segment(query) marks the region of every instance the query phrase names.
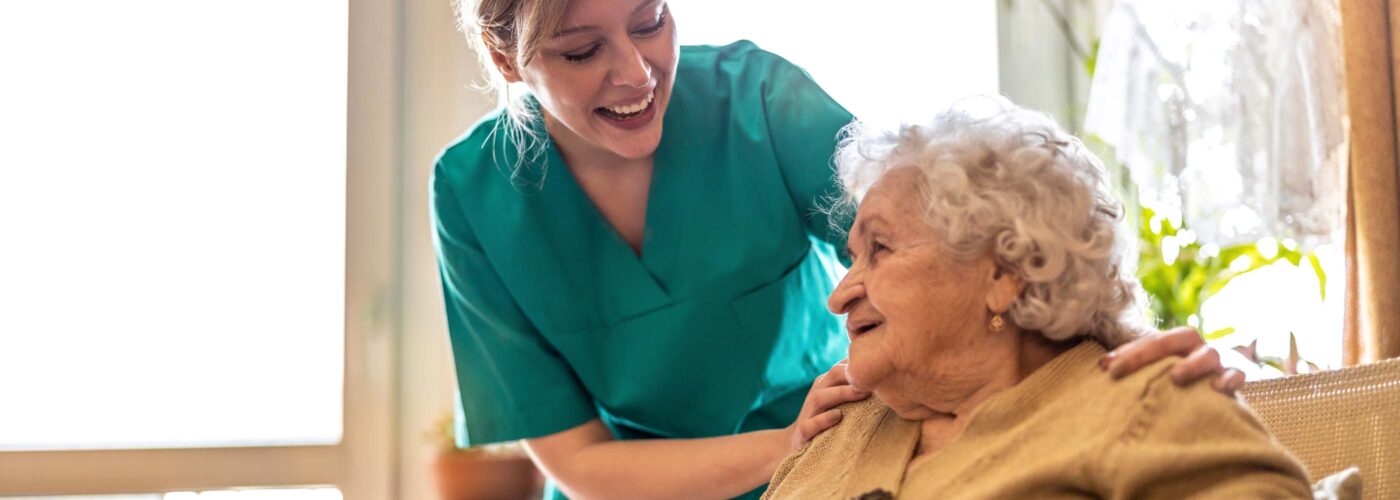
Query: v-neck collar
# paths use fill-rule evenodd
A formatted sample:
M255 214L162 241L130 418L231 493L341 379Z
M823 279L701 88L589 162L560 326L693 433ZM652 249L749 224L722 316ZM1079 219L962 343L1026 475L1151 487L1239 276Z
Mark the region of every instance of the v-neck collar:
M582 211L591 230L606 234L609 243L604 250L604 255L608 258L628 263L637 276L635 283L644 287L631 292L641 295L637 299L648 297L662 299L658 305L670 300L670 296L662 276L657 275L647 263L647 259L655 253L666 251L665 243L651 237L657 216L663 213L657 209L658 194L664 196L662 183L665 172L660 145L654 156L653 170L649 180L645 219L639 252L634 251L613 225L607 221L597 206L584 190L562 157L555 142L546 129L542 119L533 120L530 126L544 143L546 178L553 177L552 195L566 197L560 203L565 209ZM536 113L540 113L538 101L532 96L526 96L527 103ZM663 134L662 145L666 141Z

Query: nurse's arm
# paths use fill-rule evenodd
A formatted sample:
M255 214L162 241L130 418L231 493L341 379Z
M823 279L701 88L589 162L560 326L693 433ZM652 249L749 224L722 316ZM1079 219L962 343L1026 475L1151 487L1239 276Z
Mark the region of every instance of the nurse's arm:
M738 496L767 483L778 465L788 452L789 435L784 429L757 431L721 437L688 439L616 440L600 420L595 419L577 427L548 436L524 441L525 447L535 463L557 482L565 494L574 499L605 498L728 498Z
M870 394L848 384L845 363L839 363L814 381L795 422L783 429L756 431L728 436L692 439L617 440L599 420L595 419L566 431L525 441L525 447L537 465L558 482L565 494L572 498L729 498L743 494L769 482L782 460L818 434L840 422L842 404L863 399Z

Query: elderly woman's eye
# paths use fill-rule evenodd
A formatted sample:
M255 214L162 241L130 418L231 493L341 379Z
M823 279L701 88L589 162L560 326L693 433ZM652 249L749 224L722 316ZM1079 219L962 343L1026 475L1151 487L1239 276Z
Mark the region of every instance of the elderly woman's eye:
M889 250L889 247L883 244L875 241L872 245L872 253L878 253Z

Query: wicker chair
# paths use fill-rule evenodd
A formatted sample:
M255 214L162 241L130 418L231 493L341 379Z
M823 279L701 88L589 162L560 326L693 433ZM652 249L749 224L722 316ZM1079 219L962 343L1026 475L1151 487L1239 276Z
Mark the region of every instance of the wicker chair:
M1332 371L1250 383L1240 393L1281 443L1303 461L1314 481L1352 466L1358 466L1364 484L1363 494L1366 499L1400 499L1400 358Z

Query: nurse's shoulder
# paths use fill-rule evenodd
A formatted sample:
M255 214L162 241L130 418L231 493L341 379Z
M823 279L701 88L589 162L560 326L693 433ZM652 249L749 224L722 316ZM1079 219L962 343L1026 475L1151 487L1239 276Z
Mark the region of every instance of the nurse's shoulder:
M701 89L727 96L736 91L735 97L747 97L749 92L769 90L769 83L776 79L781 79L792 73L802 73L801 68L782 57L766 50L749 40L740 40L724 45L701 45L683 46L678 64L676 84L695 89Z
M484 116L464 133L450 142L438 155L435 161L432 183L436 191L443 182L455 187L462 187L489 180L487 176L510 176L515 167L518 151L508 147L510 138L515 138L521 131L511 130L512 124L505 108L498 108Z

